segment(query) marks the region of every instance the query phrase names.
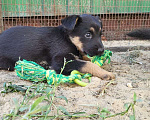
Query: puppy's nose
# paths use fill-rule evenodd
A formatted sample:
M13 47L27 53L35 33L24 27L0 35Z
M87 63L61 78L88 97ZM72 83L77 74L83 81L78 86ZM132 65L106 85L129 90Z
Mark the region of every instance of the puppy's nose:
M104 49L102 48L98 48L98 52L103 53L104 51Z

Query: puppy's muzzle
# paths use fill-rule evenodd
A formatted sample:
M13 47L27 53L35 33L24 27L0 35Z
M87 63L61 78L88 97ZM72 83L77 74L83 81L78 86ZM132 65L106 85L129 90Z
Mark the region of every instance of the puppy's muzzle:
M98 55L102 55L104 51L104 48L98 48Z
M104 48L98 48L98 52L101 53L105 52L104 51Z

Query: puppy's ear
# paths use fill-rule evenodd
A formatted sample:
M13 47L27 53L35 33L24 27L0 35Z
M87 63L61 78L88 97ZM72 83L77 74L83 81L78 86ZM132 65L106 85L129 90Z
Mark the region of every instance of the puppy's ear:
M95 16L95 18L99 20L100 23L101 21L101 20L99 16Z
M75 26L79 21L80 16L78 15L72 15L70 16L65 18L61 20L62 25L69 31L72 31L73 30Z
M95 16L98 21L100 22L102 28L102 21L99 16Z

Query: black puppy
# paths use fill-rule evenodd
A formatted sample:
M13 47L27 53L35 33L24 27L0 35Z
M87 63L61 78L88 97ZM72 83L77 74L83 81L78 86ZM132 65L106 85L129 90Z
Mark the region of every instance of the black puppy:
M72 70L77 70L84 73L90 73L100 78L105 79L113 79L115 75L102 69L89 61L82 60L84 59L88 59L84 56L87 54L91 56L100 55L103 53L104 49L103 45L101 41L102 27L102 23L99 17L95 17L90 15L72 15L62 20L62 25L55 27L29 27L25 26L15 27L9 29L3 32L0 36L0 69L10 70L10 71L14 70L15 62L19 60L19 58L37 62L45 61L59 74L64 64L64 57L68 61L73 60L66 65L64 70L62 74L69 75Z
M128 35L128 36L137 38L145 40L150 40L150 28L140 28L142 29L137 29L132 31L126 34Z

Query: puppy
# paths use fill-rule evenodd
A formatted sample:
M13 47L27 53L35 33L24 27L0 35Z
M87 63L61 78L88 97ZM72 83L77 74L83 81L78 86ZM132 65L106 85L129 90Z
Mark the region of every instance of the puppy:
M102 28L102 23L99 17L95 17L90 15L83 14L85 15L74 15L67 17L61 21L62 25L55 27L31 27L27 26L13 27L3 32L0 36L0 69L9 70L11 71L14 70L15 64L16 61L24 59L32 61L39 63L42 61L46 61L56 72L56 73L60 73L62 68L64 64L64 57L67 61L71 61L66 64L62 74L69 75L72 70L77 70L83 73L89 73L102 79L107 79L105 80L113 79L115 76L111 73L104 70L95 64L94 64L89 61L84 61L89 59L85 55L93 56L98 55L102 55L104 51L104 47L101 40Z
M128 35L128 36L137 38L145 40L150 40L150 28L140 28L142 29L137 29L132 31L126 34Z

